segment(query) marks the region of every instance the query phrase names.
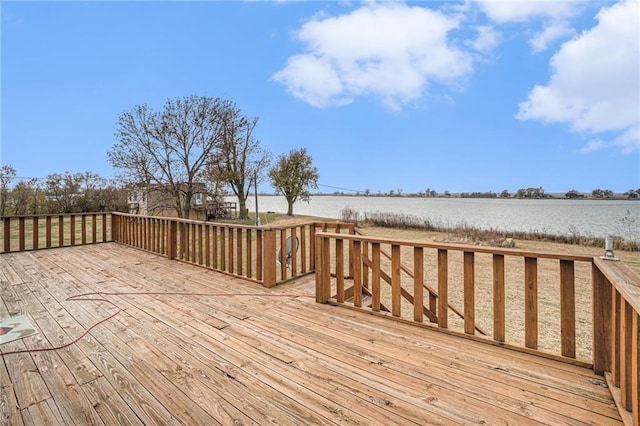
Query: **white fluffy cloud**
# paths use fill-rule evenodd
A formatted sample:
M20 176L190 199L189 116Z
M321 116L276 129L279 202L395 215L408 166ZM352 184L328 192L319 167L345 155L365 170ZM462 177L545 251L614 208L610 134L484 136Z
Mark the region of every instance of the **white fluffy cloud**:
M538 19L542 24L542 30L533 34L529 41L534 54L544 51L554 42L573 35L574 31L568 21L577 14L582 6L578 1L539 0L514 0L506 1L484 0L475 0L489 19L499 25L511 23L527 23Z
M334 17L314 19L304 24L297 34L300 40L306 44L306 52L290 57L285 67L272 76L275 80L283 84L292 95L314 106L321 107L346 104L352 101L354 97L371 95L378 98L387 107L393 110L400 110L406 104L421 98L431 83L454 84L473 71L471 55L449 43L448 33L460 25L458 19L424 7L412 7L399 3L367 4L351 13Z
M639 6L637 1L623 1L614 5L601 9L597 16L598 24L590 30L563 44L551 61L552 75L548 85L536 85L530 93L527 100L520 104L517 118L524 120L538 120L551 123L568 123L574 131L594 133L613 132L618 134L611 143L592 144L583 150L588 151L612 145L620 147L627 153L637 149L640 144L640 50L639 41L640 31L638 17Z

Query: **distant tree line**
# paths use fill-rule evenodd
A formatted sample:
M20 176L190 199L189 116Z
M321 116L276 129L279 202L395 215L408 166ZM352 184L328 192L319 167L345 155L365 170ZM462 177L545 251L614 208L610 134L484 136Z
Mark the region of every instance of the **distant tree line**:
M495 198L542 199L555 198L578 199L635 199L640 200L640 189L631 189L621 194L615 194L613 191L604 189L595 189L590 193L583 193L576 190L571 190L563 194L550 194L546 192L543 187L519 188L514 194L505 189L498 193L492 191L478 192L468 192L452 193L448 190L440 193L428 187L425 191L409 193L405 193L401 188L388 190L388 192L378 191L374 194L368 187L362 193L358 192L354 195L393 197L420 197L424 198L447 197L470 198ZM345 195L345 192L334 192L333 195Z
M127 190L117 186L97 174L90 172L72 174L68 172L51 174L44 179L31 178L18 180L14 185L17 173L11 165L6 165L0 168L0 216L19 215L116 211L127 211Z

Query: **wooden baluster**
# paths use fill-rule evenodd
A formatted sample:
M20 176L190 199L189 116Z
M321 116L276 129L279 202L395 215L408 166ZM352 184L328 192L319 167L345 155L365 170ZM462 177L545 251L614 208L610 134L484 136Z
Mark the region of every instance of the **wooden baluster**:
M537 288L537 258L525 257L525 284L525 347L532 349L537 349L538 343L538 311Z
M228 248L227 252L228 256L228 272L233 273L234 271L234 266L233 262L234 258L234 236L233 229L231 228L226 228L227 232L228 240Z
M191 247L189 260L193 263L196 263L197 259L197 243L198 237L197 232L197 228L196 224L192 223L189 226L190 232L190 236L191 240L190 241Z
M81 244L86 246L87 242L87 237L86 233L87 229L86 219L86 215L82 214L84 215L81 215Z
M25 218L26 217L22 216L18 218L18 241L19 251L24 251L25 249L26 232L25 231L26 226L25 225Z
M561 352L564 357L576 358L575 325L575 282L574 261L560 260L560 301L561 323Z
M236 231L236 262L236 274L241 275L243 274L243 247L242 228L238 228Z
M464 332L467 334L475 334L475 256L474 252L463 252L464 298Z
M419 322L423 322L423 306L424 298L423 294L424 282L424 253L422 247L414 247L414 264L413 266L414 282L413 294L414 298L414 310L413 308L414 321Z
M198 230L197 235L198 233L198 264L200 265L204 265L204 256L205 258L204 250L204 242L203 227L202 223L197 225Z
M358 240L352 241L353 253L352 258L353 264L354 296L354 306L358 307L362 307L362 242Z
M381 250L380 243L374 242L372 245L372 310L376 312L380 312L381 302L381 290L380 286L381 280L381 266L380 262L381 258Z
M314 223L309 229L309 242L310 240L309 247L310 252L309 259L310 265L309 269L312 271L316 269L315 261L316 259L315 252L316 248L315 233L316 226Z
M438 316L437 314L438 322L438 326L442 328L448 328L448 252L444 249L438 249L437 253L438 265Z
M102 215L102 242L107 242L107 228L108 230L107 221L107 215L108 214L104 213Z
M276 235L274 230L265 230L263 233L263 241L264 245L263 252L263 283L264 287L269 288L275 286L276 282ZM319 301L321 293L317 292L316 300ZM327 255L327 261L329 260ZM328 300L327 298L324 302Z
M286 259L287 255L286 244L286 230L282 229L280 232L280 257L279 262L280 260L280 266L281 280L286 279L287 274Z
M634 312L632 316L631 329L631 359L632 365L630 389L631 389L631 407L632 415L636 424L640 424L640 312Z
M211 229L210 225L206 224L204 226L204 236L205 240L204 242L205 246L204 251L205 249L205 266L210 268L211 264Z
M263 278L263 231L259 228L256 232L256 279L261 282Z
M92 234L92 243L96 243L97 237L97 216L96 214L92 214L91 218ZM103 221L102 227L105 227L105 223Z
M621 344L621 302L622 302L620 293L614 288L611 293L611 304L612 308L611 313L611 329L610 344L611 348L610 365L609 365L613 381L616 387L620 387L620 361L621 359L619 355L621 351L620 342Z
M51 248L52 244L52 217L50 216L46 216L46 224L45 228L46 240L46 246L47 248Z
M307 225L302 225L300 228L300 242L301 264L301 273L304 274L307 272L307 256L306 249L307 251L306 235Z
M369 259L369 245L367 242L363 242L362 247L362 263L361 261L362 267L362 285L365 289L369 289L369 269L366 264L365 259Z
M33 237L32 241L33 249L38 249L39 247L39 220L38 216L34 216L32 219L32 227L33 231L32 236Z
M64 216L59 214L58 219L58 247L60 247L64 246Z
M212 268L217 270L218 266L218 246L219 242L218 235L218 226L214 225L212 227Z
M622 406L627 410L632 410L632 397L633 393L631 388L632 384L632 328L632 318L634 314L632 306L626 300L622 299L620 315L621 319L620 336L620 389Z
M345 301L344 282L344 240L336 237L335 244L336 268L336 298L337 302L343 303Z
M253 246L252 235L252 231L249 227L245 232L245 242L246 264L246 275L248 278L252 278L253 272L253 258L252 254Z
M76 235L76 216L72 214L72 215L69 216L70 224L70 245L73 246L75 245Z
M505 265L504 263L505 259L504 255L494 254L493 257L493 325L493 339L500 342L505 342Z
M400 264L401 258L400 245L392 244L391 249L391 272L392 294L392 315L399 318L401 315L401 278L400 274L401 270Z
M225 271L226 269L226 227L222 226L220 228L220 270Z
M291 228L291 251L290 272L292 277L297 276L297 262L298 257L297 250L297 240L298 242L296 228L295 226Z

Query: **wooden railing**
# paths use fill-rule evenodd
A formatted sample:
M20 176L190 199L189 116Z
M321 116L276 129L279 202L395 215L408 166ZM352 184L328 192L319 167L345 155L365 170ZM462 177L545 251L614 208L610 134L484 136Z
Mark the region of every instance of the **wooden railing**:
M623 263L592 257L452 244L441 244L316 232L316 302L330 303L463 336L488 343L592 368L599 374L606 372L610 387L624 417L633 424L638 424L639 349L640 277ZM462 305L456 316L451 308L456 302Z
M593 258L593 296L594 300L593 319L593 344L594 348L593 365L594 371L599 374L605 373L606 379L626 424L640 425L640 346L640 279L637 274L622 262Z
M338 231L345 229L353 233L353 226L349 224L310 222L281 227L249 226L224 223L207 222L166 217L154 217L117 213L113 213L114 223L113 240L174 259L194 264L259 283L266 287L271 287L277 284L315 271L315 247L313 243L316 229Z
M77 213L75 214L66 214L0 217L0 253L79 245L111 241L111 213Z

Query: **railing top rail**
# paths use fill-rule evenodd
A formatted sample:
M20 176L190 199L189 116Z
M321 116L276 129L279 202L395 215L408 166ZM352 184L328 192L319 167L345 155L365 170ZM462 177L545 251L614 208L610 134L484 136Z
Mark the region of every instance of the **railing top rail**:
M261 226L237 224L225 222L206 221L191 219L179 218L172 216L153 216L115 212L112 214L125 217L141 218L165 220L171 220L184 223L201 224L206 224L218 226L224 226L243 229L253 229L267 231L277 231L302 226L314 226L318 227L323 225L323 222L312 220L296 223L277 225L261 225ZM345 229L354 225L344 222L327 222L331 225L339 225Z
M0 220L7 219L34 218L54 217L63 216L67 217L70 216L84 216L110 214L114 214L111 212L73 212L69 213L60 213L38 214L14 215L3 215L5 216L0 215Z
M593 260L595 265L633 308L638 313L640 313L640 277L636 272L623 262L612 260L607 260L597 257Z
M316 232L316 237L333 237L348 240L356 240L373 243L390 244L418 247L480 253L494 254L512 256L543 258L562 260L591 262L594 256L588 255L579 255L515 249L507 248L470 245L447 243L437 243L400 239L395 239L358 235L339 234L330 232Z

